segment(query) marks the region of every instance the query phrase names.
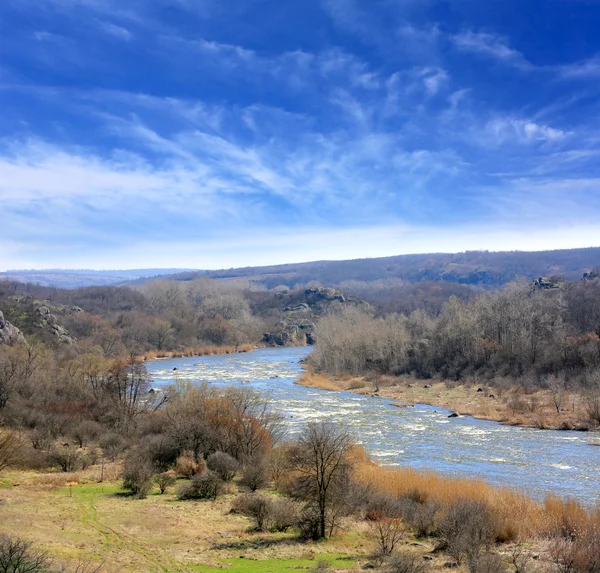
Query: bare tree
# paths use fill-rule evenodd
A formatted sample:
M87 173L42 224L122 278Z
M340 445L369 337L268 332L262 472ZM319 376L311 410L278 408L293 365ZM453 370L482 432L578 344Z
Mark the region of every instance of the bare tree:
M4 535L0 535L0 573L44 573L48 571L48 560L46 554L32 549L31 544L17 538Z
M336 514L336 502L340 493L347 484L350 465L348 457L352 442L348 433L340 427L327 422L311 422L306 426L295 445L290 452L289 459L291 467L299 476L296 482L294 494L314 506L318 516L318 534L320 538L324 538L334 530L331 520Z

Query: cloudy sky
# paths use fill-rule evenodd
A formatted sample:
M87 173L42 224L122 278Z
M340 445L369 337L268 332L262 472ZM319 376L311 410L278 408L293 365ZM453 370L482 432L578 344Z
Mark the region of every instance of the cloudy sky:
M171 267L217 268L243 265L470 249L527 250L600 245L600 2L594 0L178 0L2 0L0 7L0 270L19 268L108 268Z

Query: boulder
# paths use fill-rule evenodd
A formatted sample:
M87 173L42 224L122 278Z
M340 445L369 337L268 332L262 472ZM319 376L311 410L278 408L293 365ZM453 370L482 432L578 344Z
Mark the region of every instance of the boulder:
M15 344L21 344L25 343L25 339L22 332L16 327L7 321L5 319L1 310L0 312L0 344L14 345Z
M54 323L51 328L51 332L54 336L58 338L59 342L69 345L73 344L76 340L70 334L68 330L61 326Z
M450 413L452 414L448 415L448 418L457 418L460 416L456 413Z

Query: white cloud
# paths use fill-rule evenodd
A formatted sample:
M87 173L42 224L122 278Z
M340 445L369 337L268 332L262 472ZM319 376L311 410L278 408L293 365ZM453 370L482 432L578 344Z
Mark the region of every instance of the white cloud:
M449 37L459 50L484 55L498 60L502 62L524 70L529 70L533 68L532 64L526 59L522 53L509 47L507 40L503 37L499 35L472 31L469 31Z
M597 56L590 59L561 66L557 68L560 77L564 79L596 79L600 77L600 56Z
M480 142L484 144L499 145L514 143L526 144L533 143L547 142L551 143L560 141L567 137L570 133L526 119L505 117L499 117L491 120L486 124L480 137Z

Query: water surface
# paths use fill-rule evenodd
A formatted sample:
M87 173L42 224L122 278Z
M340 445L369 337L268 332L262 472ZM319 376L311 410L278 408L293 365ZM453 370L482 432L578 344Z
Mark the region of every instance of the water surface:
M155 388L172 384L176 376L182 380L219 386L239 386L243 383L271 399L274 409L284 416L290 436L298 433L306 421L326 419L347 425L357 441L363 444L380 464L434 470L448 474L478 477L494 484L524 489L538 499L549 493L576 497L590 505L600 502L600 448L587 445L591 437L587 433L543 430L513 427L467 417L448 419L448 410L422 405L411 408L395 408L389 399L372 398L344 392L332 392L307 388L294 383L302 372L299 361L310 352L310 348L269 348L243 354L158 360L147 363Z

